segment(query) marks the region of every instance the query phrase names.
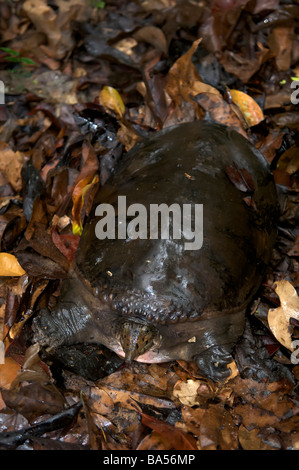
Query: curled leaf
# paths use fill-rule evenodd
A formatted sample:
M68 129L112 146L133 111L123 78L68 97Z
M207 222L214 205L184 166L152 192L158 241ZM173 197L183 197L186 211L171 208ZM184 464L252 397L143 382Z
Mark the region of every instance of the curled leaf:
M249 127L254 126L261 122L264 118L263 112L259 106L254 99L245 93L238 90L231 89L230 92L231 97L233 101L240 110L245 120Z

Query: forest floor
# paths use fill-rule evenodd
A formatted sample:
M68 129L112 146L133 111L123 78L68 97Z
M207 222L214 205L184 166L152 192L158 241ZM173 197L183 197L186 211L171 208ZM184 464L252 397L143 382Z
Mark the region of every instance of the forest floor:
M0 344L3 348L0 363L0 449L194 450L256 450L299 449L299 351L299 301L297 293L299 286L299 189L298 168L299 91L298 2L271 0L223 0L203 1L157 0L149 1L45 0L5 1L0 2L0 79L5 87L5 104L0 100ZM66 352L51 358L32 340L32 320L43 306L54 306L58 298L61 281L67 277L96 187L104 183L119 158L143 137L168 126L200 119L209 119L233 127L261 151L269 163L277 188L281 212L276 245L267 275L249 310L245 332L236 348L229 379L216 384L199 374L195 364L179 361L163 364L131 364L120 368L118 359L98 345L80 345L72 354L78 354L78 364L72 364ZM85 357L97 357L98 371L88 370ZM269 321L269 310L275 310L275 321Z

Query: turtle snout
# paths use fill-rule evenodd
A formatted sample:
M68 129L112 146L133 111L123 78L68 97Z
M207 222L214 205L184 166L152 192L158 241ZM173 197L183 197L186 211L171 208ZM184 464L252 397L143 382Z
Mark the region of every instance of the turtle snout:
M156 344L159 336L156 328L152 325L135 320L122 320L116 330L116 338L120 343L124 351L125 355L125 361L129 362L148 351L150 349Z

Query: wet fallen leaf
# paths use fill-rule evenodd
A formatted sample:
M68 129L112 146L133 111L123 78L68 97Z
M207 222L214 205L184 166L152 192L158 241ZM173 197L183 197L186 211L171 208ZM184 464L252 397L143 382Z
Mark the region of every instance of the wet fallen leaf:
M271 130L270 131L266 138L262 141L260 145L257 145L257 146L268 162L270 165L276 155L276 152L280 147L282 143L283 139L283 133L279 131L275 131Z
M59 234L55 225L52 228L52 239L54 244L69 261L73 261L75 254L77 250L80 239L79 235L75 235Z
M281 344L291 351L293 351L290 327L290 317L299 320L299 299L295 288L286 280L276 281L276 286L275 290L280 300L280 307L274 309L270 309L268 313L268 324L273 334Z
M0 252L0 276L21 276L25 274L26 274L24 270L19 263L17 259L14 255L7 253L2 252L1 254Z
M245 93L238 90L231 89L229 92L234 103L238 106L241 111L243 116L244 116L245 120L249 127L254 126L258 124L265 119L261 109L254 99Z
M25 354L24 363L22 369L17 375L8 389L2 391L2 396L7 406L19 411L23 415L30 420L45 413L56 414L63 410L65 404L65 400L63 396L55 385L47 366L43 365L39 358L38 354L39 346L35 344L28 348Z
M141 417L142 423L150 428L157 433L162 435L163 437L167 437L167 439L172 448L176 450L197 450L196 442L194 438L184 433L168 423L159 420L153 417L147 415L141 412Z
M29 246L39 254L53 261L57 264L58 271L61 269L67 271L71 265L69 261L54 244L51 235L44 225L37 222L35 229L31 238L29 241L23 239L18 248L17 256L21 264L23 259L30 263L32 254L33 266L37 260L34 256L35 253L29 253L25 251ZM42 274L43 267L41 265L39 270ZM24 267L24 264L21 265Z
M219 449L226 450L233 450L238 447L237 438L237 428L230 413L226 410L222 404L215 405L212 405L207 409L202 418L200 425L200 444L202 449L207 450L215 450Z
M114 403L110 396L109 395L105 390L95 387L91 387L90 391L89 392L88 404L91 410L92 411L104 416L108 415L112 412L114 407Z
M250 429L254 426L257 426L259 428L265 427L272 426L276 425L280 420L280 418L274 414L251 404L246 403L244 404L240 404L236 406L234 410L234 414L238 416L242 420L242 424L248 429Z
M232 109L230 105L226 102L222 96L210 93L198 94L195 99L198 103L211 117L215 121L228 126L234 129L241 134L247 139L247 134L244 129L240 120Z
M255 52L254 57L248 57L245 55L226 49L224 50L220 59L220 63L222 64L226 71L235 75L244 83L248 82L251 77L258 71L263 62L273 55L268 48L263 47L261 43L257 42L258 50Z
M254 181L250 173L244 168L239 168L234 162L234 164L225 168L225 171L227 175L230 180L234 185L238 189L243 192L253 192L255 187Z
M192 433L196 436L200 436L200 426L201 422L206 410L204 408L192 407L185 405L183 405L181 409L182 413L183 420L186 425L187 430Z
M122 389L118 390L110 386L103 386L102 388L109 396L113 401L114 404L118 404L118 407L121 403L121 408L132 410L136 410L136 403L143 404L149 406L153 406L156 408L172 409L174 407L173 403L169 400L164 399L136 392L124 390Z

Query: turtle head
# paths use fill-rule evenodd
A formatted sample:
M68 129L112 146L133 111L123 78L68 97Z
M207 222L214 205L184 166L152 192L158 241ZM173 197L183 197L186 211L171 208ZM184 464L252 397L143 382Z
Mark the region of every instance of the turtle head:
M120 322L116 332L116 337L120 343L122 347L125 354L125 361L129 362L140 356L152 348L152 346L157 345L159 341L160 336L158 333L157 329L153 326L136 319L132 320L126 319Z

